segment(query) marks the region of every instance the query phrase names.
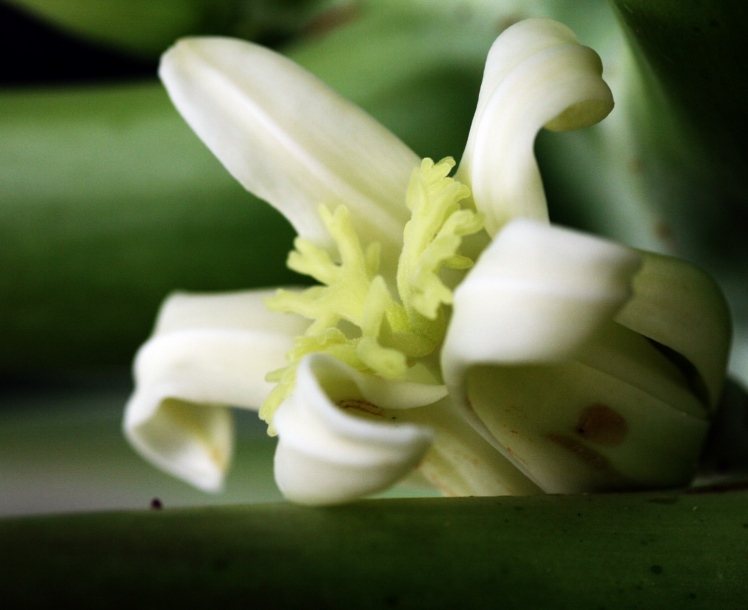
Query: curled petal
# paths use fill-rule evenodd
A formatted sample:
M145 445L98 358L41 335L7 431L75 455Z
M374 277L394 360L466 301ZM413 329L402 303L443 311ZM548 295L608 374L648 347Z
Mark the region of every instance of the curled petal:
M428 428L409 424L398 424L384 418L382 409L413 406L417 401L396 402L388 404L375 404L358 374L347 366L326 355L314 354L305 358L299 366L294 391L275 414L274 422L279 438L275 459L275 477L280 490L290 500L304 504L334 504L349 501L387 488L399 481L417 466L431 443L432 435Z
M540 221L521 218L510 222L492 242L454 294L454 310L442 352L442 371L451 396L474 427L524 473L530 475L512 453L496 442L492 431L487 429L471 403L469 374L477 367L498 366L513 372L519 365L557 363L579 357L631 295L631 279L641 263L638 254L631 249L570 230L548 225ZM493 401L505 400L498 387Z
M651 340L613 321L628 307L642 257L632 249L528 219L516 219L504 228L455 293L453 316L442 357L445 378L451 394L475 428L525 476L546 492L556 493L682 485L692 478L708 425L704 404L678 365ZM678 326L681 335L690 332L690 326ZM649 319L641 309L641 323ZM649 330L663 327L652 323Z
M382 263L394 269L402 238L402 228L407 220L407 210L403 204L411 172L420 163L418 157L394 135L357 107L341 97L308 72L283 56L248 42L224 38L188 38L180 41L163 56L159 73L176 107L198 135L245 188L270 203L285 215L300 235L322 246L333 246L317 212L320 203L333 207L344 203L351 212L355 229L381 243L383 255L393 254L393 260Z
M258 408L272 388L264 379L268 372L285 364L285 354L291 348L294 336L302 332L307 323L298 317L266 311L261 304L269 291L251 291L220 295L176 295L167 300L161 310L154 335L139 351L134 366L136 388L126 407L124 427L128 440L142 455L164 470L204 490L214 491L219 489L231 459L233 443L233 423L227 406Z
M580 45L575 35L563 25L548 19L528 19L508 28L494 43L488 58L477 110L457 178L471 188L476 206L485 215L486 229L492 236L511 218L522 216L548 220L544 191L533 150L536 135L543 126L557 131L582 128L600 122L613 108L612 93L602 78L602 65L596 53L587 47Z
M639 255L631 249L597 238L530 219L516 219L506 226L481 256L466 278L454 293L454 309L442 354L442 367L450 392L457 389L465 367L480 363L509 364L552 362L573 358L601 327L607 324L631 295L631 280L640 263Z
M691 264L671 257L650 253L642 253L644 265L633 282L634 296L615 317L619 323L661 344L673 355L691 382L692 388L703 400L710 410L716 407L725 377L731 339L731 322L727 303L717 284L705 273Z

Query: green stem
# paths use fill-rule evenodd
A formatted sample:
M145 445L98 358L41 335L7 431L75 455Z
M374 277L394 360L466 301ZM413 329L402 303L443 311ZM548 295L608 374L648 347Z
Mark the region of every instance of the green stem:
M748 82L745 78L745 31L748 26L748 6L729 0L611 0L613 5L640 59L651 68L673 107L683 113L708 153L712 171L725 181L722 185L726 194L738 197L745 204L745 166L748 161L748 148L745 143L746 130L743 126L744 102L748 95Z
M159 84L45 93L5 93L0 99L0 178L0 272L3 278L0 293L0 334L4 348L0 357L0 370L12 373L74 366L125 363L148 334L160 301L174 289L210 290L235 289L293 281L283 262L292 240L292 230L285 220L268 206L247 194L225 171L177 115Z
M663 493L489 498L372 500L335 508L307 508L284 504L235 507L24 518L0 521L0 544L5 558L3 599L25 607L44 607L66 601L81 607L103 607L122 596L136 607L219 607L338 608L608 608L739 608L748 596L745 549L748 544L747 491L692 494Z

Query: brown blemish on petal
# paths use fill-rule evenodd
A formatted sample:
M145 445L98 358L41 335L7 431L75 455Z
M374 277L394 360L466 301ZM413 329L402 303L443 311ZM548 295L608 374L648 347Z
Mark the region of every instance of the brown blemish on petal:
M588 465L596 470L607 470L609 466L607 459L594 450L587 447L571 437L564 435L551 433L544 436L549 440L571 452Z
M524 459L518 454L510 447L509 446L505 446L505 450L515 459L526 466L528 465L526 460Z
M621 444L625 439L628 433L628 425L623 416L611 408L603 404L595 404L584 409L580 415L575 431L580 436L588 441L605 446L616 446Z
M217 465L220 469L224 470L226 468L228 460L228 456L222 447L213 447L210 451L210 458L213 463Z
M367 415L371 415L381 417L385 414L382 408L367 401L359 399L342 399L335 404L342 409L351 409Z

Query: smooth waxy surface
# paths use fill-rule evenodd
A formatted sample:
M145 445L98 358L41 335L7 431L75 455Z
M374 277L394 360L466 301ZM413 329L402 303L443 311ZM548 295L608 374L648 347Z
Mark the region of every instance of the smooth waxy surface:
M506 608L734 608L747 598L745 553L748 541L747 492L733 491L721 493L661 493L487 498L374 500L333 508L309 508L278 504L199 509L108 513L8 520L0 524L0 545L5 559L3 597L17 603L40 604L70 600L88 608L126 593L129 602L141 607L197 607L218 602L221 607L251 607L260 601L280 607L373 608L499 607Z

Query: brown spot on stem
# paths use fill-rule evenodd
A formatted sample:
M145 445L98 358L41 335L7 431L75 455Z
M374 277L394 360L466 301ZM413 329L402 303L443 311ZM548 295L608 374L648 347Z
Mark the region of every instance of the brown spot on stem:
M637 157L630 157L627 162L627 168L630 173L636 175L643 173L645 169L645 165L641 158Z
M318 37L324 36L356 20L361 16L362 12L361 8L356 4L350 4L328 9L312 19L304 29L304 33L309 36Z
M595 404L584 409L580 415L575 431L580 436L590 442L606 446L616 446L621 444L625 439L628 433L628 425L623 416L608 406L601 404Z
M654 231L657 237L663 240L670 241L674 240L674 232L672 226L664 220L660 220L654 224Z
M571 452L581 460L594 469L602 471L608 469L608 463L607 459L594 450L582 444L574 438L564 435L551 433L544 436L549 440Z

